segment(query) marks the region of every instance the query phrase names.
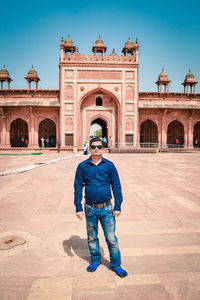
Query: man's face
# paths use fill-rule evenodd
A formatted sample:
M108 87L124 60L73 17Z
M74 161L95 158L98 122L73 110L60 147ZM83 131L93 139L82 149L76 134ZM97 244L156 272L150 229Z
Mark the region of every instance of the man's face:
M97 156L101 156L103 151L103 146L101 142L100 141L96 141L95 143L94 141L90 147L91 156L92 155ZM99 146L101 149L98 149Z

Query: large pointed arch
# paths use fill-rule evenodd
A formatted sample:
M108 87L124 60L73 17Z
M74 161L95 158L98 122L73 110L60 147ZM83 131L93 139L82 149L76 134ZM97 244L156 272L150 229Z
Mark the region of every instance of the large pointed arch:
M168 125L167 130L167 143L168 147L183 147L184 145L184 125L179 121L175 119L176 120L171 121Z
M195 148L200 148L200 121L198 121L194 124L193 137L193 144Z
M28 135L28 126L27 122L20 118L17 118L10 123L10 143L11 147L27 147L29 138Z
M119 99L111 92L106 89L102 88L103 87L99 87L95 89L93 89L82 96L80 100L80 106L81 108L82 104L86 98L87 98L91 95L100 93L109 95L111 97L114 99L117 105L118 108L120 105Z
M151 146L155 146L155 148L158 144L158 129L157 124L153 121L149 119L143 121L140 126L140 142L141 146L145 146L146 145L147 147Z
M38 127L39 132L38 137L38 143L40 147L56 147L56 126L55 122L51 119L49 118L47 118L43 120L39 123L39 129Z

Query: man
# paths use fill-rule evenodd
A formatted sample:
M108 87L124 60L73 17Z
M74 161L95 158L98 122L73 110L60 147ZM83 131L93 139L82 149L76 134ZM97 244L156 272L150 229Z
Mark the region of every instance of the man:
M76 216L82 221L84 216L81 203L82 199L82 191L85 186L85 202L84 207L86 220L86 224L88 240L88 244L91 256L91 263L86 270L89 272L94 272L101 263L101 254L99 249L98 228L98 220L101 223L110 254L110 266L113 271L115 271L118 276L125 277L128 275L126 271L121 268L121 256L116 235L115 234L115 217L118 217L121 213L121 204L123 199L122 196L120 181L116 168L112 162L102 157L103 149L103 144L100 138L97 137L90 140L90 147L91 157L88 159L80 163L77 168L74 184L75 193L74 203L76 207ZM111 186L113 191L115 202L114 210L113 211L111 200L112 197L111 192Z

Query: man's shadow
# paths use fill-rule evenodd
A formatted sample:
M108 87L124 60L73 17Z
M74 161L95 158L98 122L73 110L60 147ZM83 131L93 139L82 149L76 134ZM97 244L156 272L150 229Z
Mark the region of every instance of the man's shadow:
M68 256L72 257L75 255L72 253L74 252L76 255L82 259L83 259L90 263L90 254L88 246L88 243L86 239L81 239L80 236L76 235L72 235L68 240L64 240L63 243L63 247ZM110 264L108 260L104 257L105 253L103 248L101 247L100 246L101 258L101 264L102 264L108 268L110 269ZM73 252L71 251L73 250ZM82 250L84 251L81 251Z

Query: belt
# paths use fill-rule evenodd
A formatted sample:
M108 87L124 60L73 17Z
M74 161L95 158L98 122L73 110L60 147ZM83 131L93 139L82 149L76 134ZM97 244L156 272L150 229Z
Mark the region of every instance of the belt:
M86 204L92 207L99 208L104 208L104 207L109 205L111 202L111 200L109 200L103 203L93 204L86 201L85 204Z

